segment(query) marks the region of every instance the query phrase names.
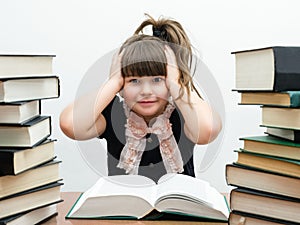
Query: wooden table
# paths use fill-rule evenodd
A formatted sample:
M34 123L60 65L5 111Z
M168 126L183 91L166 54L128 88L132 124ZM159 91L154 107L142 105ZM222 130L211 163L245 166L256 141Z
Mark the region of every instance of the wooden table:
M212 222L203 222L179 221L181 222L173 221L147 221L133 220L135 221L129 220L96 220L74 219L65 219L65 216L69 211L79 196L81 192L63 192L62 191L61 196L64 201L64 202L58 204L57 209L58 207L58 215L55 217L53 217L49 220L42 224L49 225L120 225L118 224L127 225L176 225L174 224L187 225L189 224L194 225L224 225L224 223Z

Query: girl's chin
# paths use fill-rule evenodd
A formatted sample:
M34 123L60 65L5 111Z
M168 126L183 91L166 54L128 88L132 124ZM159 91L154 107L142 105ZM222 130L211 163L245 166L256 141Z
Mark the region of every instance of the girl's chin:
M148 120L156 117L160 115L161 114L163 113L161 112L159 112L155 110L155 111L146 110L142 110L136 111L133 110L135 113L141 117L142 117Z

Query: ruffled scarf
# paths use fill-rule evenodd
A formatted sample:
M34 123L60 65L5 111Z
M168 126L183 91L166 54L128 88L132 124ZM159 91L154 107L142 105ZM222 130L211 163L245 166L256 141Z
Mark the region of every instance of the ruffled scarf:
M183 172L183 161L176 141L174 137L172 129L172 125L169 120L171 114L176 107L171 103L168 104L163 114L160 115L154 119L154 122L151 127L148 127L145 120L129 109L124 100L123 105L127 119L127 124L125 125L125 129L126 143L121 153L119 162L117 167L125 170L127 174L138 174L138 170L141 159L146 146L146 136L149 132L157 135L160 145L160 151L167 173L179 173Z

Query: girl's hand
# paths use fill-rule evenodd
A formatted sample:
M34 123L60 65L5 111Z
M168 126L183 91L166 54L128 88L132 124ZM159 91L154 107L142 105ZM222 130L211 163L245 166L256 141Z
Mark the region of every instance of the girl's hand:
M165 48L165 53L167 60L167 70L166 85L169 90L170 90L171 86L175 84L178 85L179 85L179 77L180 75L179 70L177 64L176 57L173 51L170 47L166 45Z
M121 68L121 62L124 50L119 54L118 53L118 52L115 53L113 57L112 62L110 69L110 73L109 78L110 80L117 83L119 87L119 91L120 90L123 88L124 82L124 78L122 77Z

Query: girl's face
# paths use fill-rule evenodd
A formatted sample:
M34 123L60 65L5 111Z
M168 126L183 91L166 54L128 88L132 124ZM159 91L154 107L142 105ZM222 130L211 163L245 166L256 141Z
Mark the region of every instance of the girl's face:
M144 118L147 123L153 118L163 113L168 102L169 94L169 90L167 89L165 80L166 78L165 76L161 76L145 76L139 77L135 76L125 77L124 79L123 96L125 101L130 108L136 113L140 116Z

